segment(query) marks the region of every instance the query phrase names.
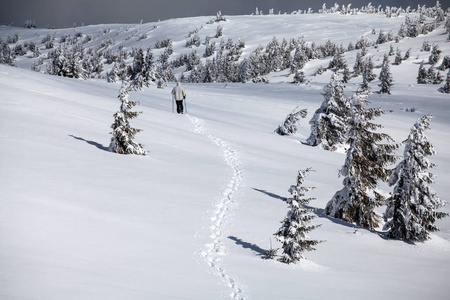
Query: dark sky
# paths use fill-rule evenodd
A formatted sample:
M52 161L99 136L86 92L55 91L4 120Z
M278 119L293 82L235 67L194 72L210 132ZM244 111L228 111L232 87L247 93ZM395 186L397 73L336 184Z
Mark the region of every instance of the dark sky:
M435 5L436 0L349 0L345 1L303 0L0 0L0 24L7 25L22 26L26 20L34 20L37 27L53 27L57 28L72 27L74 23L88 25L110 23L139 23L140 21L149 22L174 18L195 16L214 15L220 10L225 15L247 14L254 13L256 6L266 14L271 7L276 12L290 12L300 9L304 10L310 7L315 11L322 7L322 3L327 3L328 8L336 2L341 5L351 3L353 7L360 7L371 2L375 5L403 7L411 6L415 8L419 3L429 7ZM450 0L440 0L443 9L450 7Z

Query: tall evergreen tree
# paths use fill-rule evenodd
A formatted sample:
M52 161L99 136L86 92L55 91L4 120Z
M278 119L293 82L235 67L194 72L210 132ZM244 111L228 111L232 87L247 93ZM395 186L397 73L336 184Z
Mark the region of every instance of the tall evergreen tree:
M129 120L137 117L141 112L132 111L132 108L138 103L128 99L130 93L133 89L133 81L130 85L128 81L124 80L118 97L121 102L120 110L114 114L115 121L111 126L112 132L109 133L112 134L110 145L110 151L121 154L127 154L146 155L147 152L144 150L142 145L134 141L135 135L142 130L130 127Z
M348 102L344 94L344 87L341 83L338 73L333 73L330 84L324 87L324 90L322 94L325 98L320 107L315 113L309 123L311 126L311 133L307 141L309 145L314 146L321 145L322 149L335 151L338 145L345 142L346 120L349 115L349 109Z
M303 187L302 185L307 175L312 170L309 168L305 170L299 170L297 178L297 184L290 187L289 191L293 197L288 199L289 210L287 216L282 222L282 227L274 234L277 240L282 243L283 252L278 261L289 264L294 263L304 258L302 254L303 252L317 250L313 247L322 241L312 240L306 234L320 226L321 225L307 225L317 216L311 215L312 209L305 208L305 205L309 204L309 201L316 199L314 198L305 198L305 194L314 188L310 187Z
M325 214L335 218L339 218L358 225L372 230L379 226L379 217L375 211L376 208L384 204L385 198L376 190L379 180L387 180L389 172L386 166L396 161L396 158L393 152L398 146L394 144L382 143L384 141L393 142L393 139L387 134L375 131L383 126L371 122L374 118L382 115L388 112L377 108L368 108L366 107L369 102L365 93L358 93L351 98L352 110L347 133L347 145L349 146L345 162L339 173L339 175L344 177L343 184L343 189L335 193L333 197L327 204L325 210Z
M435 225L435 221L449 215L446 213L435 211L445 205L439 198L435 191L428 186L434 182L434 175L427 170L436 166L425 157L436 154L434 148L425 135L425 130L430 129L430 119L434 116L430 115L425 115L417 121L412 128L408 138L404 141L405 147L402 161L396 167L392 173L389 180L389 184L394 186L394 190L391 196L387 201L387 208L384 216L387 221L383 229L388 230L388 237L395 238L407 241L420 241L428 239L430 233L439 230Z
M393 80L391 72L390 73L389 59L388 55L385 54L382 66L379 77L380 82L379 86L381 89L380 88L380 93L384 93L391 94L391 90L393 85Z

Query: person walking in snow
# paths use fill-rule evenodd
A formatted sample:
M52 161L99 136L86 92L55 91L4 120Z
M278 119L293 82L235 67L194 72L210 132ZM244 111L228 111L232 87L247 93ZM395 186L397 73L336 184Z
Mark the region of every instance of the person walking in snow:
M173 96L176 102L177 108L177 113L179 114L183 114L184 107L183 106L183 101L186 97L186 94L180 82L177 82L177 85L173 88L172 93Z

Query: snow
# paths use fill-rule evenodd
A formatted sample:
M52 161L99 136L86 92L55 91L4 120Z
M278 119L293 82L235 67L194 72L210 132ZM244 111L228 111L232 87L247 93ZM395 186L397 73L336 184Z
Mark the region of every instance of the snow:
M31 59L19 58L19 68L0 65L0 154L0 299L7 299L316 299L447 299L450 290L447 280L450 275L450 218L438 221L441 231L431 235L432 239L415 245L384 239L381 235L323 215L324 206L343 185L337 173L345 161L345 153L324 151L304 144L310 132L308 121L323 100L322 87L330 81L331 70L319 76L310 76L318 66L327 66L330 58L309 62L304 69L309 85L292 85L286 71L269 74L270 84L185 84L189 116L172 114L170 92L174 84L165 89L149 88L130 94L130 99L140 101L143 113L130 123L143 131L135 137L149 152L148 156L120 155L108 152L110 126L120 105L118 98L120 83L112 84L103 79L78 80L58 77L30 71ZM444 55L450 53L443 28L426 35L403 40L398 45L403 52L412 47L411 58L398 66L391 65L394 83L391 95L372 94L369 98L373 106L394 110L376 120L398 142L405 140L417 119L428 113L436 115L426 136L438 152L429 159L438 166L431 171L438 176L433 188L443 200L449 195L450 165L450 97L440 92L437 85L416 85L419 63L431 54L420 50L424 39L438 43ZM323 43L329 39L346 45L364 35L370 36L372 28L397 31L404 18L387 19L383 16L345 16L328 14L308 16L225 16L224 37L242 38L246 43L245 54L277 37L281 39L304 35L305 40ZM273 241L273 247L279 247L273 236L286 214L287 205L282 199L289 196L288 189L294 182L299 169L313 168L304 185L316 188L307 194L317 199L309 203L319 215L312 223L323 225L309 234L312 239L326 240L297 265L287 265L260 258ZM184 50L187 33L203 25L200 38L214 35L218 23L207 26L208 16L137 25L101 25L59 30L0 27L1 38L18 32L21 41L40 39L46 35L82 31L93 35L92 47L110 37L101 30L109 27L118 45L146 47L167 37L174 37L174 58ZM308 109L308 117L301 120L295 135L285 138L273 132L296 106ZM389 43L368 51L374 60L376 75ZM361 80L359 76L346 85L346 94L351 95ZM349 67L353 66L356 50L344 54ZM149 39L127 38L139 30L139 35L147 31ZM388 194L392 189L382 183L381 190ZM370 86L378 91L377 78ZM450 212L448 205L441 210Z

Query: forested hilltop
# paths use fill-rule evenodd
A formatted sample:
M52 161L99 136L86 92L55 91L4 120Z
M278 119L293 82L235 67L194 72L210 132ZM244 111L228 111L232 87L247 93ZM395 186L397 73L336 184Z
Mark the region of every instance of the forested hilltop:
M431 51L433 46L440 47L444 45L425 45L420 49L411 49L403 46L409 39L427 35L440 27L445 29L448 41L450 34L450 22L445 9L437 2L435 7L418 6L417 8L375 7L370 4L361 8L353 8L349 5L335 6L327 8L325 4L319 12L303 11L275 15L272 10L265 15L257 10L254 15L227 17L218 12L215 18L201 17L184 19L177 22L165 21L154 23L127 25L101 25L54 30L33 28L28 20L24 30L17 28L1 27L1 63L31 68L36 71L54 75L86 79L91 78L103 78L112 83L122 79L141 77L142 81L164 87L169 82L177 80L194 83L203 82L268 82L267 74L283 72L286 81L303 81L302 76L320 75L329 69L336 68L348 78L360 76L362 67L361 58L367 59L366 53L377 61L377 54L369 49L384 50L384 43L390 46L389 55L397 55L396 64L409 57L417 51ZM250 31L240 30L255 21L259 24ZM442 65L435 65L445 72L449 62L448 56ZM348 61L356 61L354 65L342 62L342 56L348 57ZM323 29L323 35L312 34L319 28ZM319 17L327 14L326 21L317 22ZM274 32L270 40L264 33Z

